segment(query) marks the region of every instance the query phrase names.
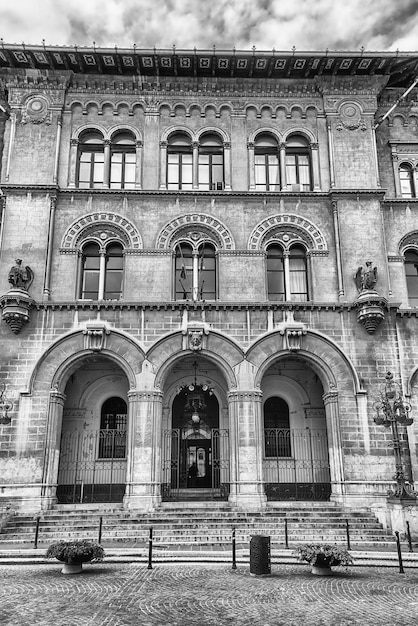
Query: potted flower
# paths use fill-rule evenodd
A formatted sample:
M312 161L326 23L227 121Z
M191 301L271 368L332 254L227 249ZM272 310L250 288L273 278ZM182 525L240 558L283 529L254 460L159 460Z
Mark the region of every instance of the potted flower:
M104 556L104 550L102 546L96 542L83 539L84 540L63 541L55 542L48 547L46 554L46 558L55 558L64 563L63 569L61 570L63 574L70 574L81 573L82 569L82 563L102 561Z
M353 564L353 559L347 550L336 545L326 544L303 544L298 547L294 553L300 561L308 562L312 567L312 573L318 575L332 575L331 567L341 565L347 566Z

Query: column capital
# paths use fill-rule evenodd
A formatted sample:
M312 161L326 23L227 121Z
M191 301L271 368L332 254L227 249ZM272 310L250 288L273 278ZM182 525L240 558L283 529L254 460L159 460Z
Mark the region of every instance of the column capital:
M331 404L335 404L338 400L338 392L336 391L329 391L331 392L324 393L322 397L325 406L326 405Z
M162 401L163 395L162 391L158 389L152 389L150 390L130 390L127 395L129 402L158 402Z
M59 392L57 388L52 388L50 391L50 400L51 402L59 405L64 406L65 401L66 399L66 395L60 392Z
M233 390L228 393L228 400L231 402L254 402L252 401L260 402L263 396L262 390L258 389L252 389L250 390Z

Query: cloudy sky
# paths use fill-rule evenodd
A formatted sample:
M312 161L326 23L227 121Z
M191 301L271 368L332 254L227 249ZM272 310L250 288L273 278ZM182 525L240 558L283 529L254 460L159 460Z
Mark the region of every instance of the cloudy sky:
M297 50L357 50L364 46L366 50L395 50L410 51L418 49L418 0L11 0L0 0L0 35L5 43L41 44L43 39L47 45L70 45L106 47L130 47L135 43L138 48L167 48L175 45L179 48L225 48L250 49L253 45L259 50L288 50L295 46Z

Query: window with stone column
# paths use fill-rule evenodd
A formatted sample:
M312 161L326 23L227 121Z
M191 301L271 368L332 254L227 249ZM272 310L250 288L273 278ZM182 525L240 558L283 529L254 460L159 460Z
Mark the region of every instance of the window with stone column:
M104 181L104 140L103 136L100 132L91 130L85 132L79 137L78 148L76 183L79 188L89 189L102 188Z
M79 281L80 287L79 298L86 300L118 300L122 297L122 293L124 262L124 249L122 244L117 241L111 241L104 245L96 241L86 240L81 249L80 279Z

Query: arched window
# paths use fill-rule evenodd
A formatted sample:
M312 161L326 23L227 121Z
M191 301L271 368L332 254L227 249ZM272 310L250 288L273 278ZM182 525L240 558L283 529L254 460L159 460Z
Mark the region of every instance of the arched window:
M285 287L284 258L282 246L277 245L270 245L267 249L267 272L268 294L268 299L274 301L281 301L285 300Z
M106 459L117 458L125 458L126 454L126 438L127 416L127 406L125 401L119 397L111 397L103 403L101 411L99 446L98 457Z
M176 246L175 253L175 300L188 299L195 300L216 300L216 251L213 245L205 243L194 249L189 243L180 243Z
M405 252L405 270L407 286L408 296L408 302L411 307L418 307L418 253L415 249L410 249Z
M221 138L217 135L213 133L209 133L204 135L200 138L198 164L198 185L200 190L220 190L224 188L224 169L223 146Z
M268 299L274 301L289 301L300 302L309 300L308 290L307 265L306 252L304 247L299 245L293 245L288 249L284 250L279 244L270 244L267 249L267 279Z
M106 299L113 300L121 299L122 291L123 265L123 248L121 244L117 243L111 243L105 250L101 250L97 243L89 243L83 247L82 253L81 274L81 283L80 295L81 299L98 300Z
M104 147L102 135L96 131L91 131L81 135L78 152L77 184L79 188L100 188L103 186L104 166Z
M289 284L290 300L297 302L306 301L308 300L308 289L307 272L306 253L304 247L297 245L293 245L289 251Z
M255 172L255 190L280 191L280 175L278 143L276 139L271 135L267 133L262 133L257 136L254 146Z
M266 457L292 457L291 444L289 410L289 406L285 400L276 396L267 399L264 404L264 422L265 454Z
M292 135L288 137L286 144L286 182L288 190L294 190L309 191L311 188L311 165L309 144L306 138L301 135Z
M402 163L399 168L399 174L401 194L402 197L410 198L415 197L414 175L412 166L408 163Z
M112 138L111 149L110 172L110 188L115 189L135 189L135 183L136 150L134 137L129 133L119 133Z
M169 138L167 149L167 189L191 190L193 187L193 158L191 140L187 134L183 133L174 133Z

